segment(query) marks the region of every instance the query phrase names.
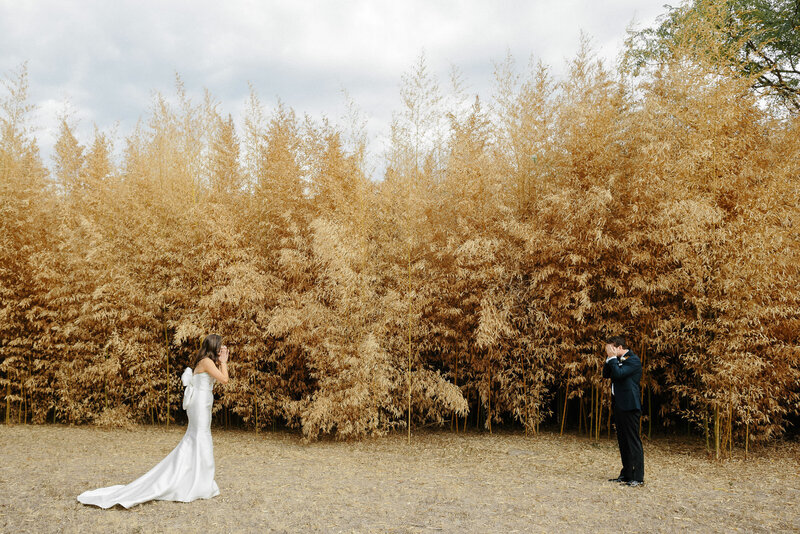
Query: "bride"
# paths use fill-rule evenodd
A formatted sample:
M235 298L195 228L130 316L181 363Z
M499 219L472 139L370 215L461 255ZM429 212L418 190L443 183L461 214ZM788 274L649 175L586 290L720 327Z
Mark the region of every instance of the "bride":
M144 475L127 485L116 485L84 492L77 498L80 503L107 508L119 504L126 508L151 500L163 500L189 502L198 499L209 499L219 494L219 488L214 480L215 466L210 428L213 397L212 388L216 381L226 384L229 379L227 367L228 351L219 335L213 334L206 337L195 358L194 371L187 367L182 376L182 381L185 387L183 406L187 412L189 421L185 435L176 447L159 463Z

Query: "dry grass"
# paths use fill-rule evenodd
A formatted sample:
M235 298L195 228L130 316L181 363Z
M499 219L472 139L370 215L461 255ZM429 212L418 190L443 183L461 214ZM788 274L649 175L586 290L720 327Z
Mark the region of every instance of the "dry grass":
M117 508L107 511L79 504L75 497L86 489L133 480L167 454L182 436L184 428L137 427L131 431L59 426L1 426L3 461L0 471L0 532L225 532L236 531L301 532L543 532L564 531L607 532L630 531L775 532L800 530L798 444L779 444L746 461L740 459L719 463L704 459L696 444L667 440L645 443L647 487L634 489L605 481L618 470L618 455L615 440L592 441L546 434L533 439L515 434L455 435L444 432L417 435L409 448L401 436L352 443L322 442L305 445L293 434L213 430L220 497L191 503L150 502L128 510Z

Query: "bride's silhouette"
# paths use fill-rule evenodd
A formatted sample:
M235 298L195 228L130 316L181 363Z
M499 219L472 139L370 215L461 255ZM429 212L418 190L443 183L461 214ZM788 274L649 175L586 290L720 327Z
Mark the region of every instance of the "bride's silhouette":
M188 502L197 499L209 499L219 494L219 488L214 480L215 466L210 428L213 399L212 389L215 382L228 383L227 363L228 351L219 335L213 334L206 337L195 359L194 370L187 367L182 376L182 381L185 387L183 406L187 413L189 421L185 435L169 455L144 475L127 485L117 485L84 492L77 498L81 503L107 508L119 504L126 508L151 500L164 500Z

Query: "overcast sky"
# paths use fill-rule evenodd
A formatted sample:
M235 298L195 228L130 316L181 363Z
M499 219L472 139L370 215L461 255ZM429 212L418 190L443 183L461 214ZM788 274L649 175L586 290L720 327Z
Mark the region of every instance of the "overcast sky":
M344 113L344 88L368 119L371 150L379 148L388 131L392 111L400 110L399 88L401 76L409 71L424 50L428 65L446 87L451 64L460 68L472 93L487 94L492 86L494 65L510 52L522 68L532 56L551 66L556 75L577 50L582 29L592 40L598 55L613 62L622 46L626 28L634 19L639 27L652 25L656 17L664 12L664 0L550 0L512 1L364 0L340 1L215 0L155 1L101 0L0 0L0 74L13 74L25 60L28 64L31 103L37 106L33 121L40 146L48 166L57 130L57 119L69 100L80 141L89 143L94 125L109 132L118 122L116 143L119 150L138 119L147 115L155 91L174 96L175 72L181 76L190 95L200 98L205 87L221 102L221 110L240 121L251 82L268 112L279 98L296 111L318 117L324 114L336 122Z

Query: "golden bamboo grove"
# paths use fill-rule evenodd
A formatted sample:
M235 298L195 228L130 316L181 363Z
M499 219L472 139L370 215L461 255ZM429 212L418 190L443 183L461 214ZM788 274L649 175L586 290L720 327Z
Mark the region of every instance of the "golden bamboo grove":
M439 424L452 431L514 424L534 435L542 422L597 437L609 431L608 385L600 379L603 339L624 332L643 361L644 432L661 429L702 434L717 453L782 436L800 408L800 117L772 114L749 89L749 81L710 61L687 56L654 66L645 76L607 70L584 45L560 81L539 64L521 73L510 58L497 67L494 95L482 101L454 87L445 98L422 60L402 79L402 109L396 113L382 181L369 179L363 132L299 118L284 105L268 112L253 93L239 130L211 97L196 105L179 82L175 99L156 97L146 122L123 142L122 157L114 158L111 138L99 131L83 145L65 119L48 170L28 129L27 78L24 70L6 80L0 137L0 396L6 423L168 424L182 417L179 374L206 333L221 332L232 350L231 383L217 390L216 422L258 429L283 424L300 429L310 440L326 434L345 439Z

